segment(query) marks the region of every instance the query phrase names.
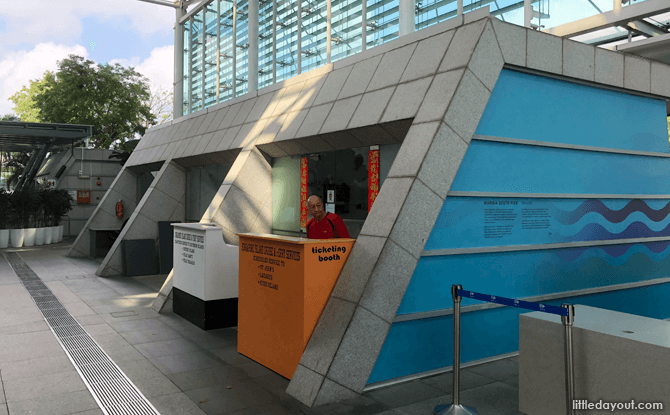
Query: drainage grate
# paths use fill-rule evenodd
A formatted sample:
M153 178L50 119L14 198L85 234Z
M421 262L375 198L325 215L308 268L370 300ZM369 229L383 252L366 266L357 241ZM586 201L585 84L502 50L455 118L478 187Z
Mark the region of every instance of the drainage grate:
M34 274L17 253L13 252L3 252L5 257L42 313L47 323L77 370L89 390L105 415L160 415L136 387L73 317L48 287Z
M34 301L39 304L40 303L55 302L59 302L58 298L52 295L53 296L47 297L37 297L39 298L33 297L33 299Z
M77 326L66 326L52 327L52 329L59 338L77 336L83 335L87 335L86 331L80 326L76 325Z
M43 311L43 310L56 309L64 309L63 305L59 302L55 301L51 301L49 302L42 302L36 303L38 308Z
M92 348L96 347L96 343L91 337L87 335L81 336L72 336L60 338L66 350L70 351L71 350L83 349L88 348Z
M55 308L53 309L46 309L48 310L41 309L43 315L48 318L66 316L70 315L66 308Z
M78 323L73 317L69 316L63 316L65 317L60 317L46 318L48 324L53 327L62 326L80 325Z

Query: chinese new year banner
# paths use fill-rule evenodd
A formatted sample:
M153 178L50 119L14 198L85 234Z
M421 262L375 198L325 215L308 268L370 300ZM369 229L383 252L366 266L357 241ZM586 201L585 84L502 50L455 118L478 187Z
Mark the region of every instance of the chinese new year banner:
M379 150L377 149L375 150L370 150L369 153L368 181L368 212L370 211L375 200L379 192Z
M304 157L306 158L301 158L301 163L300 165L301 169L300 176L301 180L300 189L300 226L302 231L306 231L307 219L307 209L306 204L308 196L308 158Z

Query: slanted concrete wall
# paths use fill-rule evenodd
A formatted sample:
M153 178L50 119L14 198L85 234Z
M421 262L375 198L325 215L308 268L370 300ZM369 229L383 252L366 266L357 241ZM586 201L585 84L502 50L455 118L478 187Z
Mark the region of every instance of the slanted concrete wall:
M401 83L396 88L396 105L385 108L385 115L392 109L394 118L414 117L411 126L335 287L286 392L309 406L317 406L358 396L363 391L426 242L503 65L503 59L491 22L484 19L417 43L412 60L402 69ZM426 91L417 98L417 90ZM413 82L415 76L425 76Z
M156 240L158 236L158 222L173 220L183 221L185 216L185 170L175 162L170 161L163 164L150 186L132 213L126 225L96 272L100 276L114 276L123 275L122 256L121 244L123 240L146 239Z
M131 214L135 209L137 205L136 201L137 189L137 176L130 170L124 166L98 204L74 242L71 249L68 251L67 256L72 257L83 257L90 256L90 229L95 228L120 228L125 218L116 218L116 205L120 199L124 201L124 210L126 215Z
M258 149L272 157L327 151L338 148L403 141L402 146L337 283L286 392L309 406L321 405L358 396L363 391L426 242L504 64L541 73L635 91L668 95L661 87L651 90L652 85L667 85L670 79L669 71L645 60L605 51L498 21L488 17L470 22L474 17L465 15L466 25L455 19L409 35L341 61L295 77L284 82L174 122L170 127L151 132L150 139L135 152L133 163L149 163L165 157L179 159L229 149L241 149L241 153L203 219L222 225L226 242L237 243L236 232L269 230L269 165Z

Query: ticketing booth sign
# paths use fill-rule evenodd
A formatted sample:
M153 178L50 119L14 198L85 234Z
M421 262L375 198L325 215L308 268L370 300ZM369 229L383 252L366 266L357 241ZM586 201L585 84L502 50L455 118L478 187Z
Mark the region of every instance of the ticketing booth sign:
M240 234L238 351L243 354L287 378L291 378L324 308L355 241L351 239L314 240L273 235L249 234Z
M77 190L77 203L80 204L87 204L91 203L91 191L89 190Z

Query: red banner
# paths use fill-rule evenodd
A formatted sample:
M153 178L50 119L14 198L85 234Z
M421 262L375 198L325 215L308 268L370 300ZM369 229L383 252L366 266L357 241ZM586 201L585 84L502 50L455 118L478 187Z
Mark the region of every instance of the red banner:
M373 204L376 199L379 192L379 150L370 150L369 153L368 180L368 212L372 209Z
M300 171L300 178L301 182L300 187L300 226L302 231L306 231L307 221L307 208L306 204L308 196L308 158L301 158Z

